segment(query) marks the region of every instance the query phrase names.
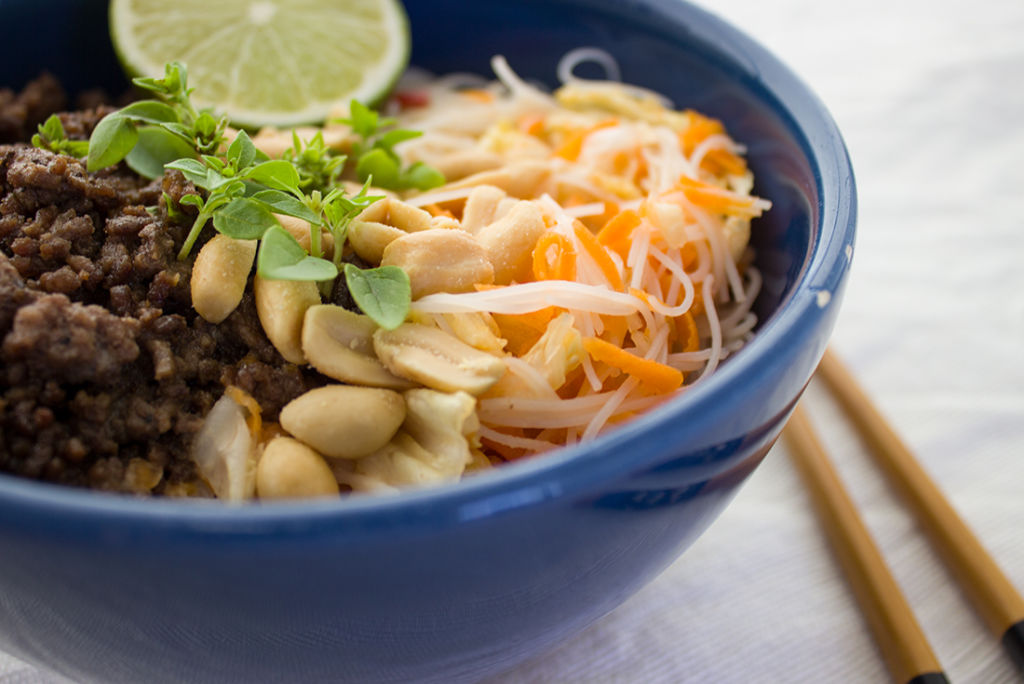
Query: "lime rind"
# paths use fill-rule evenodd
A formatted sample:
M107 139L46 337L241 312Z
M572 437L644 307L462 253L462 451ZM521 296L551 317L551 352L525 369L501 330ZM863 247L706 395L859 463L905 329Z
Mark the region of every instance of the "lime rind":
M165 62L176 59L188 65L190 86L194 87L193 102L228 115L234 125L248 127L274 126L285 127L323 122L333 111L346 110L351 98L371 105L380 101L394 86L408 64L410 49L408 18L398 0L367 0L342 7L333 0L230 0L214 4L204 0L182 0L172 5L163 0L110 0L110 28L113 46L128 75L162 76ZM256 16L269 8L274 20L248 24L237 17ZM199 27L189 6L205 6Z

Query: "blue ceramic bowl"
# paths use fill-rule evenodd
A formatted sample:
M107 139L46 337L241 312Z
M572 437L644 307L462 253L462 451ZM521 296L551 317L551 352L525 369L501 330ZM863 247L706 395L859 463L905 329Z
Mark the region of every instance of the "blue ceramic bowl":
M459 484L389 497L232 508L214 503L134 500L0 477L0 649L84 682L464 681L495 673L549 648L616 607L670 564L712 522L771 446L826 346L844 286L854 235L856 190L841 136L823 106L793 74L756 43L710 14L675 0L414 0L409 2L415 63L435 71L466 70L487 74L489 56L500 52L524 76L552 82L557 61L571 47L596 45L616 55L625 78L725 121L733 136L747 145L759 192L775 206L757 225L754 240L766 286L756 305L762 321L756 339L695 390L591 444L504 468ZM6 37L0 49L7 84L17 86L46 66L73 87L123 84L105 36L104 2L7 0L0 4L0 23L31 27Z

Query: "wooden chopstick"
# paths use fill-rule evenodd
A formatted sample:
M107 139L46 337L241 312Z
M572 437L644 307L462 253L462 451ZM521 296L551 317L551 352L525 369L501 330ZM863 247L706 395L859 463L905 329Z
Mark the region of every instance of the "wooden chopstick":
M796 464L807 485L818 513L879 646L894 681L898 684L949 684L939 662L926 639L897 583L890 573L880 552L877 548L802 409L797 406L782 434Z
M1019 668L1024 671L1024 600L916 460L908 448L872 403L842 362L827 350L818 368L819 373L861 431L886 475L903 493L932 542L950 567L979 613Z

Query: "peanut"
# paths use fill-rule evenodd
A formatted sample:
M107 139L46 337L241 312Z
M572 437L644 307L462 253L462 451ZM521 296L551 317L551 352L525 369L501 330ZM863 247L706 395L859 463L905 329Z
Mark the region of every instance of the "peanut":
M193 266L190 284L193 306L198 314L210 323L220 323L230 315L241 301L257 250L257 240L238 240L219 234L209 240L200 251Z
M515 281L523 282L531 277L532 251L538 240L546 228L540 208L532 202L520 201L503 217L481 228L476 235L477 241L486 249L488 257L494 268L494 283L505 285Z
M409 388L411 383L390 373L375 356L371 335L378 327L369 317L355 313L334 305L314 305L306 311L302 331L302 349L309 363L321 373L333 379L352 384L400 389Z
M537 196L541 187L550 176L550 166L546 162L535 160L521 160L510 163L503 168L480 172L446 185L442 189L444 190L476 186L485 184L495 186L505 191L511 196L524 199Z
M297 364L306 363L301 344L301 335L304 316L307 309L320 303L320 295L315 283L308 281L268 280L257 275L254 279L253 289L258 316L268 338L285 360Z
M288 403L280 412L280 423L290 434L330 458L359 458L379 449L389 442L405 419L406 412L404 400L399 393L386 389L341 385L327 385L307 392Z
M502 157L494 153L480 150L464 150L445 155L434 160L432 165L440 171L448 181L454 181L478 173L495 169L501 166L503 162Z
M309 498L321 496L337 496L339 492L338 484L329 466L319 454L301 442L287 437L276 437L267 444L257 466L256 481L256 493L262 499L279 498Z
M449 334L436 328L416 323L406 323L393 330L378 329L373 336L374 348L379 359L392 373L438 390L453 392L461 390L478 396L488 389L505 373L506 365L501 358L475 349Z
M388 245L382 256L381 265L393 265L401 267L409 275L413 300L436 292L472 292L474 285L493 283L494 271L484 248L466 232L460 230L442 229L430 229L422 232L406 235Z
M380 262L385 248L393 241L408 233L413 233L427 230L432 227L430 214L426 211L392 198L385 198L374 203L353 220L349 228L349 242L357 254L364 260L375 264Z
M466 201L462 218L462 229L474 234L481 228L494 221L499 202L507 196L505 192L499 188L489 185L480 185L472 190Z

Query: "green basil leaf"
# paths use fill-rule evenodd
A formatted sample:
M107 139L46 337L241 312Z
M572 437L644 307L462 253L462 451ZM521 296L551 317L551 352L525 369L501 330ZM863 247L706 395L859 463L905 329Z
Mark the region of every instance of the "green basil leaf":
M402 173L401 184L403 188L414 188L418 190L424 191L441 186L445 184L445 177L439 170L422 162L416 162Z
M322 281L334 279L338 273L337 268L331 261L310 256L301 246L294 237L277 224L265 232L260 243L257 259L257 270L260 276L267 279L280 280Z
M212 155L202 155L201 160L209 167L214 169L219 173L225 169L227 165L224 161L217 157Z
M195 121L194 127L201 138L208 138L213 135L217 127L217 121L209 111L203 111Z
M187 72L185 65L175 61L165 64L165 76L161 79L142 77L133 79L133 84L144 89L174 97L184 95L186 90Z
M299 187L299 176L293 164L284 160L270 160L257 165L245 174L245 178L262 184L270 188L281 190L297 195L301 194Z
M181 159L165 164L165 169L174 169L182 172L186 179L190 181L196 185L205 189L210 189L206 186L207 176L207 167L195 159L188 158Z
M146 100L133 103L123 108L118 112L121 116L153 124L180 122L178 114L171 106L154 100Z
M293 196L278 190L266 189L251 195L252 199L263 203L275 212L302 219L317 225L322 225L322 219L302 202Z
M39 125L38 130L41 135L49 142L54 142L64 140L66 136L61 120L56 114L52 114L43 124Z
M167 90L162 79L158 79L151 77L137 77L132 80L133 85L145 90L161 94L166 94Z
M350 119L346 121L352 128L356 134L364 138L369 138L375 133L378 127L378 114L361 103L357 100L353 99L350 104Z
M393 146L405 141L417 138L423 135L422 131L418 131L402 129L397 129L386 132L377 139L375 145L390 150Z
M161 177L165 172L165 165L195 153L192 147L177 136L163 128L156 126L145 126L138 130L139 138L135 146L125 159L128 166L141 175L147 178L153 179Z
M230 237L238 239L259 239L268 229L281 226L265 205L248 198L237 198L232 200L225 206L219 209L213 216L214 227L219 232Z
M193 138L191 129L183 124L172 122L168 122L159 124L165 129L177 135L187 142L191 144L193 143Z
M214 168L207 167L206 170L204 183L203 187L208 190L212 191L224 185L233 181L235 179L226 177L221 174Z
M373 269L362 270L350 263L346 263L344 269L345 279L350 293L360 309L380 326L388 330L394 329L403 323L409 312L411 301L411 288L408 274L398 266L385 266Z
M165 75L163 82L170 92L178 94L187 94L187 68L185 64L173 60L172 62L165 64Z
M399 162L382 149L377 148L363 155L359 160L356 167L357 175L361 181L365 181L372 176L376 186L389 189L398 189L399 181Z
M111 166L121 161L133 148L138 138L138 133L134 123L115 112L103 118L95 128L91 136L87 166L88 171L94 171Z
M87 156L90 148L89 141L73 140L67 140L62 143L65 153L75 157L80 158Z
M240 131L227 149L227 158L234 163L235 168L240 170L248 167L255 161L257 150L247 133L244 131Z
M204 203L203 198L199 195L192 193L181 196L178 204L185 205L190 205L202 210Z

